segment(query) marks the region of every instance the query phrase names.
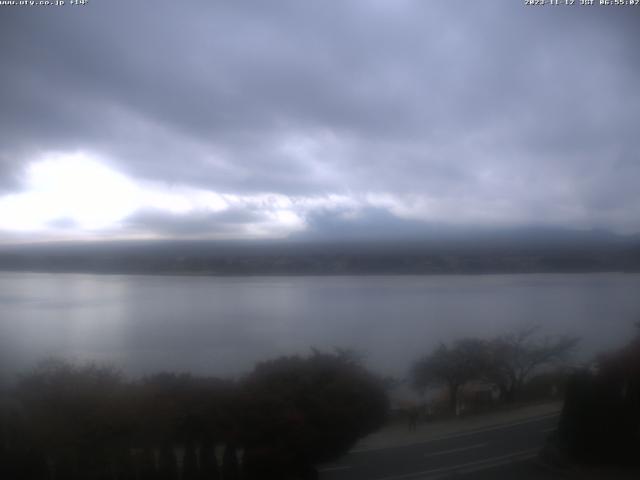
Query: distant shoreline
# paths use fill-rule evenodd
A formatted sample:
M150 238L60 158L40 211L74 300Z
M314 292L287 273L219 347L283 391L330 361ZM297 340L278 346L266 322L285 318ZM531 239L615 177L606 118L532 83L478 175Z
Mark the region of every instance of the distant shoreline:
M480 272L476 271L462 271L428 272L421 273L403 272L357 273L351 272L329 273L331 272L311 273L294 272L264 273L238 273L159 271L155 272L133 271L111 271L71 270L20 270L0 269L0 274L51 274L74 275L134 276L157 277L205 277L228 278L287 277L395 277L420 277L453 276L486 276L519 275L596 275L615 274L636 275L640 274L640 270L623 270L559 271L491 271Z
M56 273L81 273L201 276L333 276L486 274L639 272L640 272L640 239L635 237L584 237L574 236L554 238L479 238L467 237L444 241L409 241L392 243L380 241L313 243L287 241L275 242L202 242L192 241L120 242L28 245L0 247L0 271Z

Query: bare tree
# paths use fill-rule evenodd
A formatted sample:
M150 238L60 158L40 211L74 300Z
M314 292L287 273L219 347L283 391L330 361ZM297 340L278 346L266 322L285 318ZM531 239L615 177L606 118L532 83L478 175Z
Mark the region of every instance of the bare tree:
M486 344L482 340L470 338L455 341L450 347L441 343L438 348L430 354L417 361L412 367L411 376L414 387L421 390L433 386L446 386L449 391L449 407L451 411L455 412L458 400L458 394L460 389L466 382L478 378L483 370L483 363L486 356Z
M499 337L489 342L484 363L484 376L486 380L496 384L500 390L502 399L510 402L514 402L523 386L532 373L540 368L565 360L578 343L579 338L570 336L540 337L537 334L540 328L536 326L528 326L510 334Z

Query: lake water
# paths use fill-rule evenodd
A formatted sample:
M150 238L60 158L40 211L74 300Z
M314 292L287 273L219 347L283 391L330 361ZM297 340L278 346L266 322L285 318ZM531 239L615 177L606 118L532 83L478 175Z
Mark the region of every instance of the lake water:
M364 353L368 365L385 374L403 375L411 362L439 343L467 335L485 337L506 332L524 324L539 324L545 333L581 335L581 357L625 343L635 332L634 322L640 320L640 274L560 274L339 277L221 277L0 273L0 361L5 371L25 368L46 355L59 355L79 360L95 360L113 364L134 375L163 369L229 376L248 371L255 362L280 354L305 353L312 347L324 349L334 347L354 348Z

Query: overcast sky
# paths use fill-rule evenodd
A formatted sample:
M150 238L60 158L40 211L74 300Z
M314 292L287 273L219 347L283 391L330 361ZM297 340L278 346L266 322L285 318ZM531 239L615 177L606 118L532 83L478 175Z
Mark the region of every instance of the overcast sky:
M184 238L262 238L319 233L325 225L377 226L408 224L490 226L536 225L610 229L624 233L640 231L640 7L524 6L524 1L218 1L197 2L89 0L87 6L41 7L0 6L0 241L9 242L57 239L180 237Z

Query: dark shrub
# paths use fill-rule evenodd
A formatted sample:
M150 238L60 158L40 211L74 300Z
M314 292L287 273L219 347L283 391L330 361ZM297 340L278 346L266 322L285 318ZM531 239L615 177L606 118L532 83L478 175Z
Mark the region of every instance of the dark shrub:
M262 472L261 478L285 478L283 471L296 472L296 478L303 474L310 477L309 466L334 459L348 451L360 437L378 428L385 419L388 409L388 401L382 381L366 371L352 356L345 354L329 354L316 352L308 358L295 357L284 357L259 364L244 382L244 392L242 440L246 448L245 461L248 478L259 478L254 473ZM267 471L272 472L270 477L264 476Z
M640 340L637 339L624 349L602 357L599 362L599 368L597 373L582 372L574 374L568 381L565 401L558 432L558 438L561 444L572 457L581 461L592 463L638 464L640 448Z

